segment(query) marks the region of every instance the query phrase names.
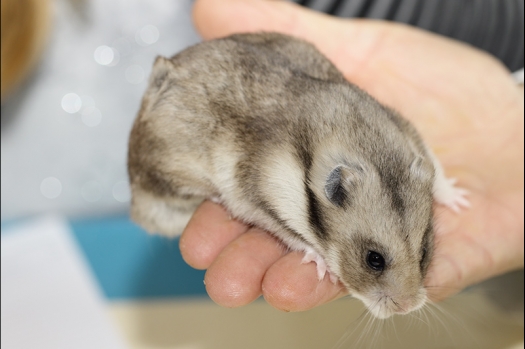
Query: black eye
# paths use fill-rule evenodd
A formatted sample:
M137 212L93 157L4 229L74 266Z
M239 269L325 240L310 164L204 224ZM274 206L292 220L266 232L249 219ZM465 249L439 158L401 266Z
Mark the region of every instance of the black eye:
M385 261L382 255L374 251L368 251L367 258L367 262L368 266L374 270L378 271L382 271L384 269L385 265Z

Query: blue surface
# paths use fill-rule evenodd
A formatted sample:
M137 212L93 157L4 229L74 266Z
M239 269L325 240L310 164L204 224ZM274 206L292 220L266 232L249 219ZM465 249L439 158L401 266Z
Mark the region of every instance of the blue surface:
M70 223L75 236L101 286L108 299L130 299L206 295L204 284L204 271L194 270L183 261L178 246L178 239L170 239L149 235L128 219L126 216L103 218L75 221Z

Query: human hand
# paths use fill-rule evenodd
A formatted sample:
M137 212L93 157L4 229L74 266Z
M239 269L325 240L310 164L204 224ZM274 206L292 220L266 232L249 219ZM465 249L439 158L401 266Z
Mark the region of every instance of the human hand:
M383 103L394 108L415 125L444 166L447 176L458 178L460 185L470 191L471 208L457 215L442 207L436 207L436 249L425 283L431 299L435 301L445 298L469 285L498 274L523 266L523 148L524 144L523 117L523 88L516 86L503 66L486 54L459 43L419 30L402 25L376 21L344 20L316 13L287 2L251 0L198 0L194 8L194 22L205 40L225 36L236 32L277 31L302 38L316 45L343 73L348 80L361 87ZM180 240L181 253L188 264L199 269L207 269L205 280L207 291L214 301L230 308L250 303L262 294L268 303L279 309L290 311L306 310L345 295L347 291L339 284L334 286L327 277L319 283L314 263L301 264L302 253L287 251L269 234L231 219L223 208L210 202L204 202L195 213Z

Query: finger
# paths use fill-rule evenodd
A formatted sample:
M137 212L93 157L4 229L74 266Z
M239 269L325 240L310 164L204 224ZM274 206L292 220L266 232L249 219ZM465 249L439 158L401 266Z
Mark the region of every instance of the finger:
M223 249L232 241L239 236L247 231L248 227L240 222L231 218L228 212L221 206L209 201L204 201L195 212L180 238L179 245L183 259L191 266L197 269L207 269Z
M513 253L504 253L512 250L511 246L505 246L505 243L496 240L485 244L467 236L454 236L452 240L448 241L438 240L437 243L436 255L434 256L425 281L425 285L431 286L432 292L429 292L429 298L433 301L440 301L460 291L467 286L472 285L489 278L516 269L521 268L522 264L516 263L512 258L508 259L505 254L510 255Z
M455 214L447 207L438 207L435 214L435 226L436 224L434 243L435 247L434 251L424 284L431 287L427 288L428 296L431 301L440 301L460 291L467 285L466 279L473 270L472 268L479 268L480 257L484 257L473 247L479 247L478 243L472 244L467 236L468 232L472 230L472 227L465 227L464 219L470 217L475 221L474 217L475 213L471 211L466 211L461 214Z
M316 267L315 263L301 264L303 254L298 252L291 252L282 257L271 266L264 277L262 285L262 290L265 300L274 307L286 311L300 311L307 310L348 294L341 284L333 284L327 275L323 280L319 281L317 277Z
M205 279L206 288L210 298L219 304L228 307L239 307L250 303L261 295L261 283L268 268L286 253L282 245L274 238L267 233L257 228L253 228L230 243L219 255L206 272Z
M489 233L484 231L486 222L483 222L483 217L491 214L487 211L473 210L462 211L460 215L456 215L443 208L436 214L435 246L434 255L427 274L425 285L429 291L429 298L433 301L439 301L459 292L466 287L504 271L511 266L505 261L506 251L511 250L510 246L517 241L507 241L506 236L497 229ZM482 208L483 206L475 195L472 199L476 201L476 207Z

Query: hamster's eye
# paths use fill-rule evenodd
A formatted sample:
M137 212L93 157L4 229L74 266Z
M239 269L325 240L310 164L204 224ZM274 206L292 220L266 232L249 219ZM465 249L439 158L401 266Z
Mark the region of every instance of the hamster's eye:
M385 261L382 255L374 251L368 251L367 258L367 262L368 266L374 270L378 271L382 271L384 269L385 265Z

